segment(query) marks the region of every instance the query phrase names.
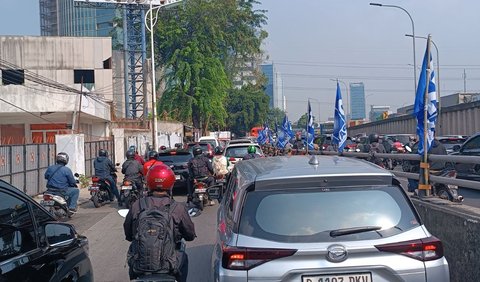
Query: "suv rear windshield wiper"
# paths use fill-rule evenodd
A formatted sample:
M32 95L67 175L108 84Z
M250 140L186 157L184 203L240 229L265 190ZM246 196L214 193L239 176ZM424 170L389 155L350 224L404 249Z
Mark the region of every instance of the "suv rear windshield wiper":
M356 227L340 229L330 231L330 235L331 237L335 237L340 236L353 234L371 231L376 231L381 229L383 227L377 226L366 226L362 227Z

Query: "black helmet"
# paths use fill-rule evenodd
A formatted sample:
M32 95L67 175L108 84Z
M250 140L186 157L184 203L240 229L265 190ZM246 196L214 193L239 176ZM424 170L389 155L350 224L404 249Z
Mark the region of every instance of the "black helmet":
M108 157L106 156L108 156L108 152L104 149L100 149L98 152L98 156Z
M252 145L249 145L247 150L249 154L257 153L256 152L256 147Z
M369 136L369 142L371 143L378 142L379 140L379 135L376 133L371 133Z
M69 161L69 157L67 153L63 152L61 152L57 154L56 159L56 163L59 164L67 165Z
M222 155L223 153L223 148L221 146L217 146L215 149L215 155Z
M135 157L135 151L131 150L128 150L126 153L126 158L129 159L134 159Z
M201 147L197 146L195 147L194 147L193 151L193 155L196 156L201 155L203 152Z
M148 154L148 156L149 160L156 159L157 159L158 153L155 151L150 151Z

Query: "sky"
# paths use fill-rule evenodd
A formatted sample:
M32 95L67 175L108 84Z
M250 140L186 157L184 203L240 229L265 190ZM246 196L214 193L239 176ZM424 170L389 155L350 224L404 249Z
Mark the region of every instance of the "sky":
M290 120L295 121L306 112L307 100L311 101L313 114L323 120L333 116L336 90L336 82L330 79L339 79L345 110L349 110L349 106L345 84L360 82L364 83L368 116L370 105L389 106L394 113L398 107L414 104L413 39L404 35L412 33L412 24L408 16L403 10L396 8L369 6L370 1L358 0L259 0L261 4L256 8L267 10L268 23L264 28L270 34L263 46L266 59L273 63L283 79L283 89L287 104L287 112ZM397 0L377 1L381 3L400 6L409 12L414 21L415 35L426 36L431 35L439 50L440 70L440 93L444 96L458 92L480 92L480 18L477 13L480 9L480 0ZM40 35L38 0L0 0L0 35ZM415 51L417 68L420 68L426 48L426 40L417 38ZM436 65L437 53L433 51L432 56Z

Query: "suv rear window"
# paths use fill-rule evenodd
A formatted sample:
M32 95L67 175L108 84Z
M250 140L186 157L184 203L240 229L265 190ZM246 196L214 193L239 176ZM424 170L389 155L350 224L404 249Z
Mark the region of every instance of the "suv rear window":
M326 242L376 239L395 235L420 225L417 218L398 187L384 187L346 188L338 188L321 190L303 189L292 191L254 191L247 194L245 204L241 216L239 228L239 234L253 237L281 242ZM340 229L367 226L381 226L380 230L333 237L330 236L330 231Z
M185 154L160 155L159 154L158 159L163 162L177 163L188 162L193 156L189 153Z
M248 149L249 145L247 146L241 146L229 147L226 149L225 156L227 157L242 158L246 155L248 154ZM256 150L256 153L261 155L261 151L259 147L255 146Z

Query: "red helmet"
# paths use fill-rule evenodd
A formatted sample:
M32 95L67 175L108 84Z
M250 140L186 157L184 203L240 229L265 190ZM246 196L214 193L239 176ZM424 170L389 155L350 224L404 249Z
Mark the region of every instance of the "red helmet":
M175 175L171 168L163 164L159 164L151 167L146 176L147 182L147 186L150 191L167 191L171 190L174 185L175 181Z

